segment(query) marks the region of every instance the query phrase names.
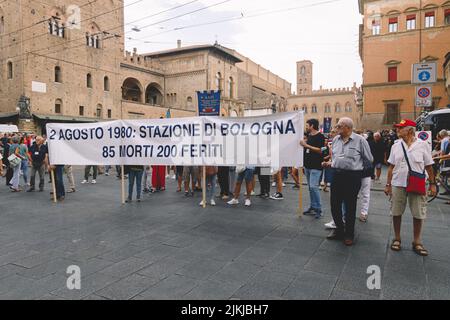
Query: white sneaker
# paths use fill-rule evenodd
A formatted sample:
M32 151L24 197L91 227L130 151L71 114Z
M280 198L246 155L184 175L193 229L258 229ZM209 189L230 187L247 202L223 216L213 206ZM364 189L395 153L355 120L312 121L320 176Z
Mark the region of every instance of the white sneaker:
M202 200L199 204L199 206L203 207L204 203Z
M253 190L251 193L251 196L255 196L256 194Z
M328 229L336 229L336 225L335 225L334 221L332 221L330 222L325 224L325 227Z
M83 180L81 183L81 184L85 184L89 182L87 180Z
M251 207L251 203L250 199L246 199L245 202L245 206L249 207L250 205Z
M272 185L272 187L276 187L276 182L273 182Z
M172 178L174 181L176 179L176 175L173 175Z
M91 184L96 184L97 183L96 180L92 180Z
M239 201L236 199L234 198L226 203L230 204L228 205L235 205L239 204Z
M281 184L283 185L281 186L286 187L286 184L284 183Z
M211 206L216 206L216 204L215 200L211 200Z

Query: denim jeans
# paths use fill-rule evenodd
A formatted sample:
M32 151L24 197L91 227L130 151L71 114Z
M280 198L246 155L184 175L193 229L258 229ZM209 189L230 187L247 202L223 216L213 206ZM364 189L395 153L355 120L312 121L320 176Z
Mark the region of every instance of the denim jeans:
M22 171L25 184L29 183L28 182L28 168L29 163L28 159L23 159L21 162L21 171Z
M305 174L306 176L309 189L310 199L310 208L311 208L318 212L321 212L321 203L319 185L320 185L320 181L322 170L313 169L309 169L305 168Z
M207 186L210 185L210 187L206 189L206 200L208 201L214 200L215 196L216 185L216 181L217 175L208 176L207 174L206 179L206 184Z
M332 168L326 168L324 171L324 181L327 185L329 183L331 185L333 181L334 171L334 169Z
M142 182L143 171L138 171L130 170L128 175L129 179L129 186L128 199L130 200L132 199L133 191L135 180L136 180L137 197L135 198L139 199L141 198Z

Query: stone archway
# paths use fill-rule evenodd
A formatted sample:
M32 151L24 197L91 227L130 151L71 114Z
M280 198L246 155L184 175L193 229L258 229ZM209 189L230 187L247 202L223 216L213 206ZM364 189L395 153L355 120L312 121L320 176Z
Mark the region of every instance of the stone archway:
M143 89L141 84L138 79L132 78L128 78L123 82L122 89L122 99L128 101L132 101L142 103L143 101Z
M163 99L162 88L156 83L152 83L147 86L145 94L145 102L146 104L162 106L163 104Z

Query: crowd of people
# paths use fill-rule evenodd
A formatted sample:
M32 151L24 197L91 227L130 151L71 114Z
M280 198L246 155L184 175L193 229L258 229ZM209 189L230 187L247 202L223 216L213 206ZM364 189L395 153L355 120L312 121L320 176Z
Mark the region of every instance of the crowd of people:
M407 193L410 172L427 173L430 181L430 193L435 193L435 160L450 160L450 146L448 133L445 129L438 134L436 148L432 156L426 143L415 137L415 122L408 120L403 121L393 129L374 132L369 131L363 132L354 130L351 118L342 118L329 134L320 133L318 119L311 119L306 122L304 140L299 142L304 149L304 171L309 193L309 203L304 215L311 215L318 219L323 218L322 198L329 193L333 220L324 225L332 230L327 239L340 240L350 247L354 242L357 202L360 198L360 208L359 220L364 223L368 221L372 183L381 184L382 167L387 167L387 180L385 192L390 198L395 237L390 249L398 252L401 248L400 229L402 216L408 203L414 219L414 251L423 256L428 254L420 239L423 222L426 217L426 203L424 195ZM293 189L299 189L301 182L298 168L279 168L244 166L240 167L220 167L176 166L134 166L115 167L117 179L128 179L128 194L126 202L141 201L143 193L157 193L166 191L166 179L175 179L177 187L176 192L183 193L185 197L193 197L195 192L202 191L202 178L205 173L206 187L206 204L203 200L198 204L215 206L218 198L232 206L240 204L242 184L245 183L244 205L250 207L252 196L258 196L263 199L284 200L283 189L289 174L293 179ZM56 198L61 201L66 197L63 175L67 176L69 186L67 193L77 192L72 165L49 165L48 150L45 136L17 134L3 134L0 140L1 157L0 175L5 177L6 185L14 192L44 190L46 172L53 172L55 186ZM80 184L96 184L99 175L110 176L112 166L95 166L89 165L84 168L84 178ZM36 188L36 174L39 174L39 184ZM256 194L258 180L260 193ZM272 195L271 186L277 189ZM216 195L217 184L220 190Z

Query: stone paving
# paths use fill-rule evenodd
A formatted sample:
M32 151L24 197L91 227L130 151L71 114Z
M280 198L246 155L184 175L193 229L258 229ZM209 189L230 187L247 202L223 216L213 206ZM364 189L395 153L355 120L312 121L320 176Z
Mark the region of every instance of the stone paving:
M423 238L430 255L426 258L419 257L411 251L412 219L408 210L403 223L403 250L397 254L388 249L392 234L387 199L382 192L373 191L369 221L365 224L357 221L357 233L355 246L348 248L340 242L327 241L323 223L330 221L329 193L322 193L325 215L320 221L308 216L300 219L296 214L299 194L288 185L284 192L285 200L277 201L254 198L252 207L230 207L219 199L216 207L199 208L201 193L196 194L194 199L175 192L174 180L168 180L168 191L144 196L143 202L120 205L120 181L113 177L100 176L97 185L81 185L81 171L78 167L76 174L78 184L76 193L67 195L65 202L55 205L50 200L48 183L44 193L12 193L5 187L4 178L0 180L0 299L310 299L450 299L450 207L437 198L429 207L429 218L426 223ZM75 264L81 268L81 290L69 290L66 285L67 277L66 268ZM372 265L379 266L382 272L381 290L367 289L367 268ZM306 207L308 194L305 189L304 199Z

